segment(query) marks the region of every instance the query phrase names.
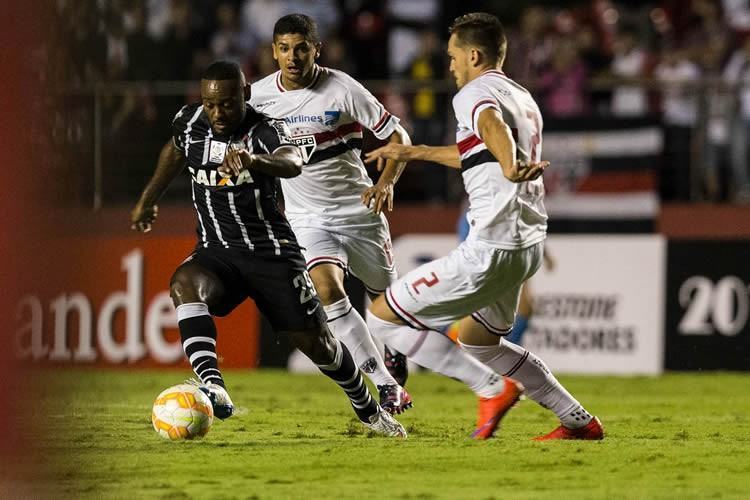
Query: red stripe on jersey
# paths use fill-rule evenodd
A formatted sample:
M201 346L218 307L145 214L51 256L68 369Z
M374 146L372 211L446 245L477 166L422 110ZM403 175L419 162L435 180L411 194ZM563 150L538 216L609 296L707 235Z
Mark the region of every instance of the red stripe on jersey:
M484 143L481 139L475 135L472 135L467 138L457 143L458 150L460 155L463 155L469 151L473 148Z
M484 104L497 104L495 100L491 99L483 99L475 104L472 110L471 115L471 125L473 126L475 120L474 119L474 115L478 107Z
M375 132L377 132L379 127L383 124L386 119L388 118L389 114L386 110L380 119L377 123L376 123L372 129Z
M342 138L347 135L356 132L361 133L363 129L360 123L356 122L351 122L340 126L334 130L314 134L317 145L337 138Z

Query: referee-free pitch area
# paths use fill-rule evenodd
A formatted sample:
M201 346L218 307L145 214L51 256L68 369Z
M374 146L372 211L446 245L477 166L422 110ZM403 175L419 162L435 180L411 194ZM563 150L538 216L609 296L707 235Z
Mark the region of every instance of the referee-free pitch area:
M437 375L413 374L408 384L416 406L399 418L410 433L408 441L371 436L353 418L345 396L327 379L318 375L292 375L281 371L229 372L224 374L239 414L224 422L218 420L204 440L189 442L165 442L154 433L149 418L153 399L163 388L182 381L189 372L62 370L43 372L36 377L43 393L27 403L34 413L26 420L35 449L32 458L19 460L14 467L0 471L0 497L3 490L53 498L422 498L750 498L750 374L671 374L657 378L561 377L562 382L603 422L608 435L603 442L533 442L530 438L551 430L557 424L553 416L527 399L507 415L497 438L485 443L470 440L476 405L473 395L461 384Z

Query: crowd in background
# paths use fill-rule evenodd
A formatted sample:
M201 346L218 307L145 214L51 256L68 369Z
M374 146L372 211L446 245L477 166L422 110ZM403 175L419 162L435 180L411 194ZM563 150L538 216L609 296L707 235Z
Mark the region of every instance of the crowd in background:
M129 81L140 82L194 80L213 59L231 59L240 63L251 81L277 70L270 48L274 21L290 12L306 13L317 21L323 45L320 64L344 70L361 81L410 81L411 85L400 90L391 82L372 89L408 125L416 142L432 144L451 142L453 127L449 121L451 89L434 83L450 79L445 49L450 21L459 14L480 9L498 14L506 26L510 46L504 72L532 90L548 120L598 115L624 118L655 116L663 122L667 163L676 164L701 163L700 191L691 191L683 174L667 178L661 193L664 199L750 200L747 144L750 137L750 87L742 88L743 82L750 82L750 0L664 0L616 2L597 0L573 2L500 2L420 0L59 0L52 44L36 54L44 81L76 87L98 82ZM110 142L121 144L153 131L163 141L166 118L186 96L164 99L144 87L107 98L103 103ZM421 186L421 195L435 202L455 197L440 171L430 170Z

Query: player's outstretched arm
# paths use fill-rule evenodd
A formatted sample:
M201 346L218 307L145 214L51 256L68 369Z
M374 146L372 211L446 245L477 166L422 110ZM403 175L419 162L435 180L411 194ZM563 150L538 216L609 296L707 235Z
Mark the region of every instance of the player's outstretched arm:
M416 160L430 161L444 165L456 169L460 168L460 159L458 150L456 145L440 146L434 146L418 145L412 146L393 143L390 143L365 154L365 161L368 163L380 159L389 159L406 162Z
M381 174L376 184L363 192L361 198L364 205L368 207L372 206L375 213L379 215L385 206L389 212L393 210L394 187L401 175L406 165L406 161L398 161L393 159L377 158L377 169ZM406 130L399 123L389 138L389 144L411 145L411 140Z
M524 182L536 179L542 174L549 162L532 163L522 162L516 162L515 155L515 148L510 129L504 121L500 112L496 109L490 107L481 111L478 121L478 127L481 138L494 157L498 160L506 178L513 182Z
M158 214L158 208L156 204L172 181L182 170L186 162L183 152L178 150L171 138L161 150L154 174L147 184L134 208L131 212L131 229L144 233L149 231Z
M237 175L243 170L258 171L275 177L286 178L296 177L302 172L303 158L297 146L283 146L278 148L272 154L253 154L246 150L231 150L225 156L224 162L218 169L219 174L225 178Z

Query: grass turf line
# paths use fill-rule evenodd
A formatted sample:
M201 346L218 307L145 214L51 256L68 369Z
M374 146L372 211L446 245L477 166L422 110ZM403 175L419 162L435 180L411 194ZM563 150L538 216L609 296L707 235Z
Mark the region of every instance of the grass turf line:
M42 393L24 405L35 412L27 422L28 439L36 447L33 456L0 473L0 494L8 483L33 495L76 498L369 498L380 497L411 498L749 498L750 493L750 376L742 374L671 374L658 378L560 377L569 390L603 421L608 437L602 442L534 443L529 438L548 432L557 425L554 416L528 399L508 414L496 439L484 443L470 440L477 405L472 394L459 383L436 375L413 375L408 382L416 407L399 418L410 433L407 441L372 436L354 419L345 396L327 379L318 375L293 375L279 371L228 372L225 377L236 405L247 410L224 422L217 421L203 441L171 443L158 438L150 425L150 407L156 395L167 386L181 382L183 372L64 370L37 377Z

